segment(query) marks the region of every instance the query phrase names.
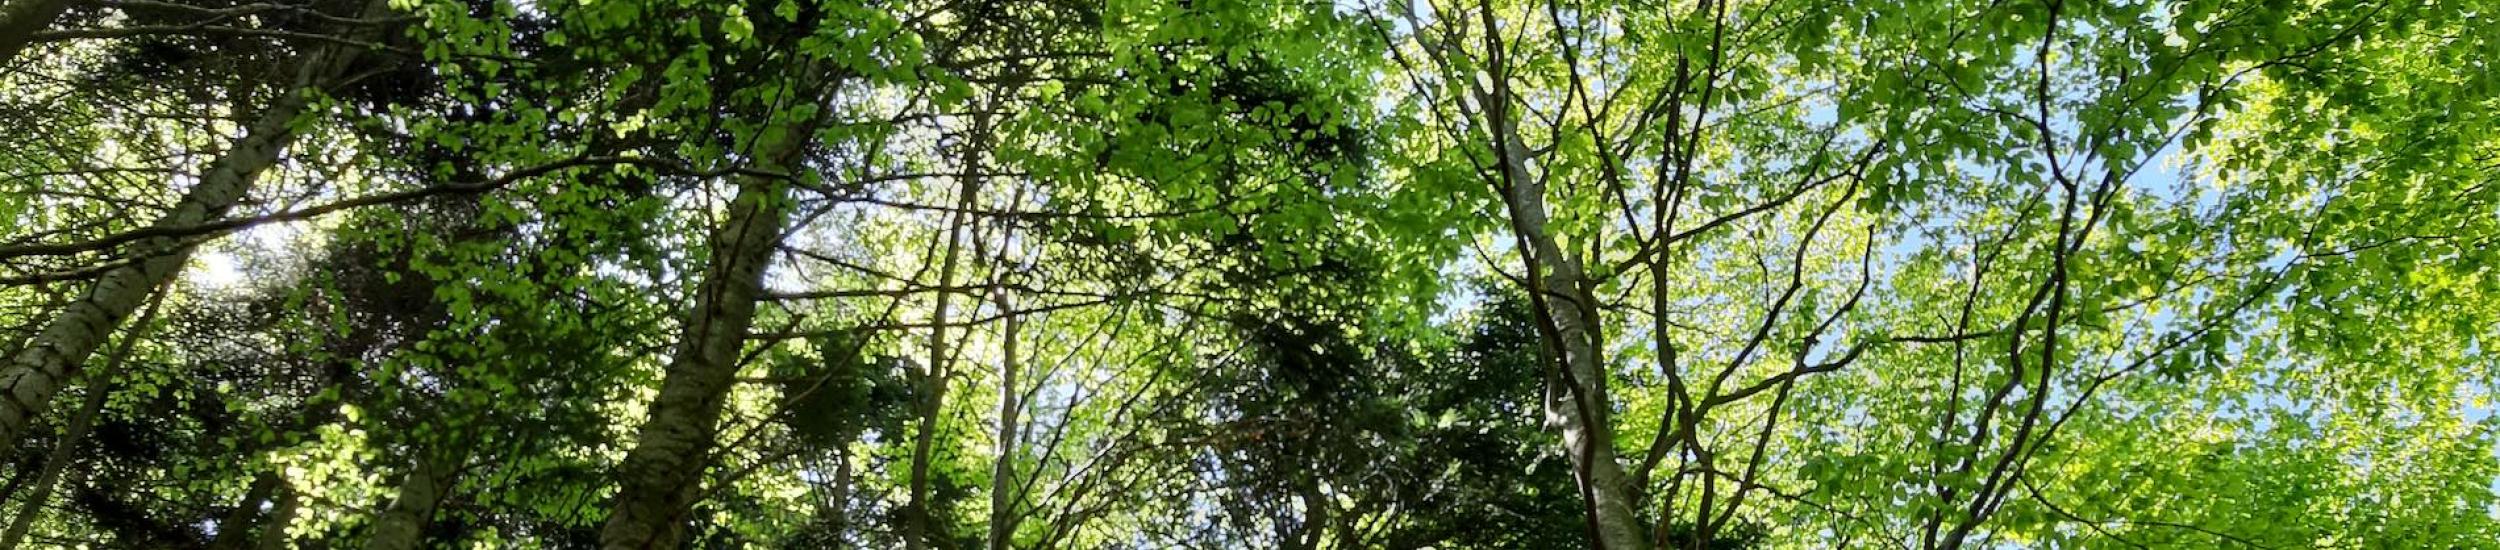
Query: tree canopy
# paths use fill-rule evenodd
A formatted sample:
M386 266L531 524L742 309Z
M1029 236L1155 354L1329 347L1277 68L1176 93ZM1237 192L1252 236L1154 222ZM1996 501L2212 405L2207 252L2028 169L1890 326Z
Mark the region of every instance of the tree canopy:
M1439 548L1771 549L1776 548L2500 548L2500 355L2500 70L2500 0L1267 1L1263 0L0 0L0 381L0 548Z

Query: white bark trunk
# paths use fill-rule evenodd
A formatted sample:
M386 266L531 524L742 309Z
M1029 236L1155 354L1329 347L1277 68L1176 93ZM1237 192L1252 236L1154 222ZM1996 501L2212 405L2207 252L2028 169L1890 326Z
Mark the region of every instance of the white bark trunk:
M101 384L91 390L78 414L60 441L56 443L34 481L20 508L19 514L9 524L5 533L0 533L0 548L17 548L30 530L32 525L46 510L62 473L73 459L73 451L90 429L95 416L99 415L109 388Z
M110 394L120 367L126 362L137 341L142 338L162 303L161 299L151 301L148 309L137 322L137 328L125 335L105 367L91 375L88 392L80 410L50 453L18 515L0 536L0 548L16 548L28 533L34 520L39 518L48 503L62 473L73 459L76 448L90 430Z
M195 244L171 236L134 241L126 250L144 258L105 272L90 285L82 297L60 310L34 339L0 367L0 449L13 447L29 424L46 411L62 380L73 375L111 332L185 265ZM334 46L317 51L300 61L295 83L280 92L236 141L199 175L197 182L169 212L151 225L158 228L186 228L223 217L252 187L259 175L274 164L296 135L293 122L308 106L307 88L318 89L335 82L361 52L350 46ZM373 2L367 13L378 14L388 9L385 2Z
M1578 259L1562 248L1548 231L1544 182L1528 170L1527 150L1513 121L1501 118L1494 126L1496 152L1501 155L1504 175L1510 184L1505 200L1514 233L1531 248L1521 252L1535 255L1533 269L1542 270L1541 287L1527 290L1541 295L1545 315L1553 321L1568 390L1546 400L1548 418L1561 429L1569 458L1584 477L1600 544L1610 550L1633 550L1647 547L1630 495L1628 478L1613 446L1608 389L1608 375L1597 340L1595 302ZM1491 97L1488 105L1505 98Z
M157 255L104 273L89 288L83 297L64 307L26 347L18 352L0 373L0 427L0 445L14 444L30 422L45 412L61 381L72 375L116 327L186 263L192 248L175 238L156 238L137 242L132 250ZM289 124L306 106L302 94L288 93L264 111L243 137L211 165L173 210L153 225L157 227L187 227L218 218L248 191L256 177L276 160L280 152L294 136Z

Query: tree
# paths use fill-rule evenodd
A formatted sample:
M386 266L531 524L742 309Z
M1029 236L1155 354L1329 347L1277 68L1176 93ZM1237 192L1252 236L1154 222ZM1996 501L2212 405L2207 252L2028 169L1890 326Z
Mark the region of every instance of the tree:
M0 387L8 397L0 400L0 441L15 443L31 421L43 415L63 379L73 374L114 329L178 272L192 246L177 235L138 239L131 243L134 255L100 271L81 299L66 306L47 323L42 334L11 356L9 364L0 371ZM298 119L311 105L311 95L341 86L364 52L361 47L351 44L319 47L298 58L272 64L293 75L271 92L268 105L256 109L246 104L237 108L256 113L241 137L203 171L199 181L169 213L152 224L153 229L174 233L224 216L295 138ZM376 1L361 13L378 15L388 10ZM367 36L369 30L348 35Z
M15 0L1 4L0 154L0 537L20 546L222 548L1850 548L2484 547L2498 535L2492 362L2496 161L2493 3L2052 0L1275 2L1254 0L652 2Z

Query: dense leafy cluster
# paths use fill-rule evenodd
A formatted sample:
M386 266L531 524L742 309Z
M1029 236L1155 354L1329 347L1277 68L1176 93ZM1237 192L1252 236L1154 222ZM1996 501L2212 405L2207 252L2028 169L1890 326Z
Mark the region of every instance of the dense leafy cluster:
M2500 36L2495 0L2073 0L1695 1L841 0L0 0L0 306L0 548L1610 548L2496 548L2500 539L2500 362L2488 351L2500 319Z

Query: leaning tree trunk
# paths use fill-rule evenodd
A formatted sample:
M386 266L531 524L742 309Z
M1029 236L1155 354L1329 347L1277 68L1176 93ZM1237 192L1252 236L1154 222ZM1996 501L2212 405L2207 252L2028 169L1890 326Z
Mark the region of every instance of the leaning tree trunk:
M32 41L33 34L48 27L71 6L75 4L75 0L11 0L0 6L0 65L6 65Z
M371 550L411 550L420 547L423 542L423 531L457 480L462 461L458 452L427 452L401 480L392 504L376 520L372 536L366 547Z
M17 516L0 535L0 548L17 548L30 529L34 520L42 514L62 473L73 459L73 454L100 414L113 385L114 378L162 305L160 298L152 301L132 332L125 335L105 367L92 375L85 399L78 414L71 422L48 456Z
M1525 289L1540 315L1539 333L1558 369L1562 391L1549 393L1544 405L1548 423L1560 429L1587 509L1593 546L1610 550L1640 550L1650 547L1637 516L1628 477L1613 445L1605 369L1597 339L1598 305L1577 258L1561 247L1548 228L1545 183L1530 165L1530 151L1521 136L1509 86L1511 76L1506 58L1497 52L1478 67L1462 68L1448 61L1455 46L1420 30L1415 34L1440 69L1450 73L1484 71L1485 81L1459 78L1453 85L1462 95L1473 96L1479 109L1460 108L1470 118L1481 116L1499 169L1491 183L1500 190L1510 226L1529 276ZM1495 16L1488 7L1477 12L1483 33L1496 34ZM1412 10L1400 8L1398 14L1419 29L1424 27Z
M936 438L951 369L950 341L947 336L952 293L941 289L933 306L929 350L930 358L921 381L923 395L919 401L917 428L910 463L909 498L903 509L905 549L919 550L928 546L930 506L930 481ZM972 217L983 179L978 174L979 144L964 144L961 150L965 174L959 178L958 196L944 245L937 288L946 289L954 286L961 258L965 230L974 223ZM982 136L989 131L986 115L975 115L971 135Z
M763 275L789 216L788 184L773 176L741 175L728 219L711 236L710 258L697 291L696 302L666 370L661 389L619 471L620 490L612 514L602 530L602 546L609 549L672 549L681 546L690 507L696 500L723 407L740 363L740 354L763 290ZM766 130L758 142L758 170L778 174L794 174L811 140L812 120L779 124Z
M80 444L92 425L94 417L100 414L108 388L100 384L90 390L84 406L47 458L17 514L8 525L5 533L0 533L0 548L16 548L30 530L32 525L44 512L61 475L71 461L73 449Z
M1629 491L1629 482L1613 444L1607 376L1595 336L1596 304L1577 259L1557 243L1548 229L1544 185L1527 167L1527 150L1507 112L1505 91L1499 85L1486 98L1506 192L1504 198L1515 237L1526 245L1521 252L1532 260L1529 293L1536 298L1553 330L1546 336L1559 354L1565 390L1547 400L1547 416L1561 429L1567 453L1579 473L1600 546L1614 550L1631 550L1647 548Z
M916 406L917 426L910 458L908 498L902 511L905 549L916 550L926 548L929 528L930 475L937 431L942 412L948 375L948 343L945 330L948 325L951 294L942 291L936 294L937 302L933 309L929 362L921 379L921 395ZM956 268L962 227L967 223L959 217L951 227L940 272L938 289L952 286ZM959 208L969 205L969 198L959 202ZM964 196L971 196L968 187Z
M264 471L257 475L245 494L227 514L217 522L217 531L207 550L243 550L250 547L250 542L256 524L262 512L260 508L285 481L274 471Z
M29 424L45 412L63 380L74 374L110 333L184 266L197 242L176 235L138 240L126 248L133 260L102 273L79 298L60 310L31 342L0 366L0 448L13 448ZM355 46L335 45L317 50L300 64L294 87L283 92L257 116L241 138L214 160L175 206L152 224L152 228L178 231L223 217L251 188L260 174L273 165L296 135L294 122L307 109L310 90L336 83L360 52ZM368 12L388 9L384 2L375 2Z
M288 530L298 513L301 503L301 494L293 487L282 480L278 489L278 495L268 518L261 524L256 550L284 550L291 539Z

